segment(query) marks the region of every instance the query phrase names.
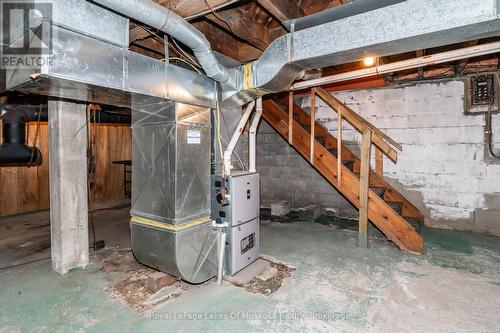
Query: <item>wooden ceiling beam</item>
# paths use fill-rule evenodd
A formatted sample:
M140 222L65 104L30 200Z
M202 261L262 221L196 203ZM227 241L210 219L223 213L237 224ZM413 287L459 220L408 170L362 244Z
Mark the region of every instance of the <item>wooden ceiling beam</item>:
M205 21L201 21L192 24L205 35L214 50L241 62L247 62L256 59L260 56L261 52L260 50L247 43L236 40L232 35L210 23Z
M240 8L235 8L217 12L216 14L209 14L204 17L219 27L224 29L262 51L266 49L268 45L273 41L270 38L270 34L265 25L255 20Z
M154 0L159 4L173 11L184 18L189 17L195 16L209 11L213 8L217 8L223 6L232 2L232 0L181 0Z
M264 8L281 23L285 21L299 17L305 16L303 9L299 7L298 3L294 0L257 0L260 5Z

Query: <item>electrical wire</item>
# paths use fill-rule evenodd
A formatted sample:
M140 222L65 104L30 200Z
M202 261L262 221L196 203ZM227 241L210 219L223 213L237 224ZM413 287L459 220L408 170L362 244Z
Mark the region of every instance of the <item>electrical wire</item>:
M223 162L224 164L223 150L221 141L220 126L220 117L221 113L220 108L220 98L219 93L217 88L216 106L217 118L217 135L219 148L222 166L221 169L222 178L223 177L225 176L224 171L224 167Z
M37 120L37 124L33 142L33 146L31 150L31 156L29 161L27 167L30 168L33 161L35 150L36 152L36 146L38 139L40 126L40 122L42 111L42 106L40 103L40 107L38 113Z
M492 120L492 108L494 100L493 92L493 88L495 85L495 83L493 83L493 87L490 87L491 94L490 98L490 102L488 107L488 111L486 115L486 126L485 133L487 136L487 148L490 155L492 157L496 159L500 159L500 156L495 153L494 150L493 143ZM498 87L500 87L500 80L498 76L499 75L495 75ZM497 92L497 104L500 105L498 99L500 99L500 92Z
M180 60L192 66L194 66L200 69L202 68L197 61L190 56L187 52L183 50L183 48L178 45L176 41L172 38L173 45L169 43L168 45L172 47L179 55L184 57L189 60ZM157 33L141 25L138 26L140 27L151 35L152 35L158 38L164 43L165 43L165 39ZM134 41L145 39L147 37L143 37L135 40ZM174 59L173 57L169 57L169 60ZM197 70L195 70L199 73L201 72ZM178 58L177 60L178 60L182 58Z
M202 72L193 64L181 58L177 57L169 57L169 60L177 60L182 62L190 66L191 68L197 72L197 73L202 74ZM165 58L161 60L164 61L165 61Z
M235 154L238 160L239 161L243 171L246 171L246 168L242 160L238 154L234 151L233 153ZM227 148L228 143L225 139L221 137L221 139L226 145Z
M90 180L90 175L93 173L94 165L92 161L91 166L91 170L87 170L87 189L88 211L88 217L90 222L92 237L92 249L96 252L96 234L95 229L93 212L92 205L92 190ZM90 105L88 105L86 110L87 116L87 158L93 159L93 142L95 142L95 110L92 110L92 115L94 118L94 125L92 125L90 119L91 119L90 112ZM88 135L90 131L93 135ZM99 113L99 119L100 117L100 111Z
M205 3L210 10L213 15L219 20L225 24L234 35L238 36L238 34L234 32L232 27L230 23L224 18L219 16L208 2L207 0L204 0Z
M0 267L0 271L2 271L6 270L23 266L34 263L40 262L46 260L51 259L51 257L50 256L30 261L13 265L2 267Z
M191 56L180 46L179 46L174 38L171 38L172 42L177 48L180 53L188 59L194 64L200 68L201 68L201 65L195 59L191 58Z
M230 133L230 131L226 121L223 113L221 113L222 119L228 134ZM244 164L242 160L239 155L235 152L234 153L237 157L243 170L245 171L246 169ZM221 137L222 141L223 140L227 148L228 143L225 139Z

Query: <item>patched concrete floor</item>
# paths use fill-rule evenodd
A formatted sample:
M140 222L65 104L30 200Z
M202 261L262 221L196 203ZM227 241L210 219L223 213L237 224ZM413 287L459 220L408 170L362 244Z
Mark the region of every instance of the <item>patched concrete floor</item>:
M45 260L0 271L0 332L277 332L500 332L500 238L494 236L443 230L424 230L426 253L422 256L404 254L390 243L379 237L372 238L370 250L355 247L356 234L349 222L323 218L316 223L298 217L282 221L262 222L262 253L267 257L296 268L279 289L268 297L225 283L221 287L213 282L191 287L180 294L145 310L134 309L110 295L109 290L143 268L128 257L109 263L109 258L117 258L127 252L124 236L127 232L128 208L118 210L95 212L98 223L109 223L97 227L98 236L101 227L110 236L119 236L122 240L106 239L107 243L117 247L94 253L89 269L70 272L65 277L51 272L50 261ZM4 227L11 226L10 219L0 219L0 237L5 236ZM24 223L44 220L35 214L22 216ZM0 255L4 258L16 251L5 252L0 241Z

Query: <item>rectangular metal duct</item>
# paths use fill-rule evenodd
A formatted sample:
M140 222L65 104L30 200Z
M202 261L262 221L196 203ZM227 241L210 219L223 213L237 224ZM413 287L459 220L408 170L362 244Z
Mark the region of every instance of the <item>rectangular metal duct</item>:
M175 225L193 221L197 219L207 217L211 214L210 193L211 135L210 118L210 109L178 103L171 102L167 105L151 105L133 109L132 139L133 143L133 172L132 205L131 214Z
M217 259L216 233L212 231L210 218L211 210L210 180L211 142L210 108L195 106L173 102L166 104L137 105L133 107L132 141L133 179L132 183L131 238L134 255L142 263L182 278L193 283L200 283L215 275Z
M289 86L305 69L320 68L356 61L368 56L383 56L429 48L500 35L500 0L407 0L402 2L392 1L363 0L362 4L377 6L378 1L382 4L394 4L366 12L358 11L352 16L328 16L326 12L318 15L323 18L313 27L309 17L296 20L300 23L304 22L304 29L287 34L275 40L256 61L240 67L241 88L240 92L224 91L224 98L230 97L242 104L258 95L282 90ZM326 23L323 17L335 20ZM335 12L341 11L341 6Z
M51 32L51 55L25 53L32 57L40 57L45 60L32 66L22 66L6 69L6 89L57 97L126 107L130 107L135 103L155 103L167 99L200 106L214 106L215 96L215 82L205 76L128 50L129 19L85 1L71 0L53 1L53 16L45 17L38 29ZM22 27L22 21L17 25Z

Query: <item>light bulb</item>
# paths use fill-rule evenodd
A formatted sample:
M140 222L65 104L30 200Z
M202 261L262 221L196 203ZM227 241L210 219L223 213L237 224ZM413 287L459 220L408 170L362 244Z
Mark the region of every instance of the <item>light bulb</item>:
M364 60L364 64L367 66L373 66L375 62L375 58L373 57L366 57Z

